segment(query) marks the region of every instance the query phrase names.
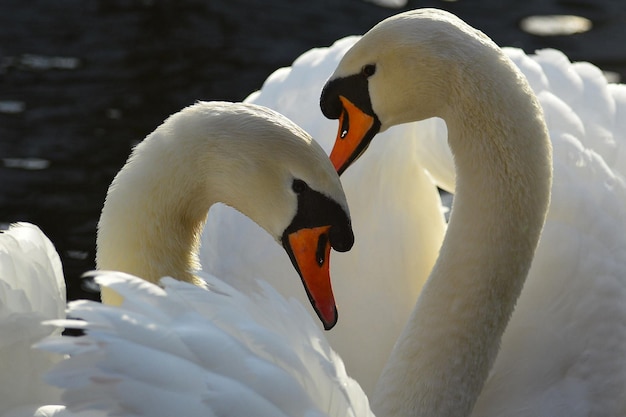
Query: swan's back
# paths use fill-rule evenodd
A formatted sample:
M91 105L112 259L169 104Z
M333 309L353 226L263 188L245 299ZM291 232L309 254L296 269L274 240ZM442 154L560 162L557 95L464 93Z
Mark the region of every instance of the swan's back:
M367 399L356 383L346 376L342 362L330 348L312 319L299 303L285 300L266 284L258 294L249 296L236 290L213 276L203 275L209 286L208 290L168 278L161 280L162 288L123 273L103 273L95 279L102 285L112 288L125 298L122 307L112 307L89 301L70 302L69 314L83 318L81 323L58 321L59 325L83 328L88 334L82 338L53 337L39 345L47 350L72 355L48 375L47 380L65 389L63 399L70 410L86 408L107 409L111 415L190 416L244 415L271 416L364 416L370 414Z
M32 349L31 345L46 336L59 331L40 323L44 320L65 318L65 286L60 259L52 244L37 227L26 223L14 224L8 231L0 233L0 415L20 405L54 403L58 401L58 390L43 383L41 377L59 357L54 355Z
M583 146L598 154L612 171L626 178L626 96L626 85L609 83L599 68L587 62L572 63L561 51L550 49L540 50L534 55L528 56L520 50L512 48L505 48L506 52L528 78L533 89L537 95L548 93L555 96L574 113L572 122L577 127L576 136ZM563 117L563 110L550 109L545 112L549 124L551 117Z
M500 352L473 415L488 416L555 416L612 416L626 414L626 255L626 142L623 128L626 104L625 85L610 85L597 68L587 63L572 64L562 53L554 50L539 51L536 56L528 56L516 49L505 50L527 76L543 107L553 146L554 172L551 205L540 243L523 291L503 339Z

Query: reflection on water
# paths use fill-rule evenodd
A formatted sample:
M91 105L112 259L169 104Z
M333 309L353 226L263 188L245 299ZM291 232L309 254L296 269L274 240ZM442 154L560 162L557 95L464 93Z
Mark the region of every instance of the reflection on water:
M572 35L586 32L592 29L592 24L591 20L580 16L568 15L540 15L538 16L530 16L523 19L520 24L521 29L531 34L542 36L557 36Z
M11 114L15 114L20 113L24 111L26 107L25 103L21 101L11 100L0 101L0 113Z
M48 168L50 165L50 161L45 159L37 158L3 158L2 160L5 167L8 168L13 168L29 170L42 170Z
M26 53L20 56L3 58L0 66L5 69L13 67L24 70L34 70L38 71L53 70L72 70L78 68L80 63L80 59L73 57L46 56Z

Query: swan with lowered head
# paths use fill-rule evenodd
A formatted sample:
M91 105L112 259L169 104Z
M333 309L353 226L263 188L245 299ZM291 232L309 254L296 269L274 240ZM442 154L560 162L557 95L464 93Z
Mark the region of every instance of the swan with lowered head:
M262 292L251 294L238 291L203 271L194 271L191 279L198 278L208 289L169 278L162 279L163 288L121 272L98 273L97 282L119 296L121 307L80 300L70 304L68 314L85 320L55 320L60 327L81 328L88 334L82 338L53 337L40 344L41 349L71 355L47 376L47 380L65 390L62 399L69 412L103 412L119 415L220 415L224 412L269 415L368 415L368 403L358 385L347 377L342 363L301 305L278 296L267 284L260 284ZM173 264L190 268L191 255L179 247L169 251L140 225L163 229L156 235L166 240L180 237L170 228L184 228L194 217L192 203L200 204L199 210L218 198L249 213L284 244L305 276L309 270L323 270L329 261L328 244L348 249L353 239L344 195L337 175L321 148L302 130L277 113L256 105L221 103L198 103L171 117L137 147L110 187L100 225L99 262L113 262L100 252L113 244L121 245L118 250L132 250L148 264L158 263L155 274ZM144 264L127 260L133 254L120 252L120 267L135 266L146 273L150 272ZM111 229L127 237L110 243ZM145 233L139 243L128 233ZM306 246L295 246L303 233ZM151 216L153 223L143 220L143 216ZM157 254L165 258L148 261Z
M300 276L313 306L326 328L331 328L338 319L330 283L328 255L331 247L342 252L350 249L354 241L347 206L341 185L322 149L300 128L275 112L261 106L218 102L200 102L173 115L137 146L110 186L98 226L96 263L98 269L121 271L136 275L154 283L163 276L169 276L198 285L204 285L194 272L199 268L197 257L200 235L210 207L217 201L232 206L255 221L283 246ZM111 293L105 289L102 300L108 302Z
M436 264L377 384L372 400L372 408L378 416L435 415L469 415L495 360L500 342L530 267L548 208L551 182L551 146L541 107L525 79L516 67L489 38L449 13L429 8L400 14L378 24L362 37L345 55L323 90L320 103L326 117L339 119L339 134L330 158L341 173L363 153L375 135L393 125L439 116L447 123L449 143L456 166L456 194L446 235Z

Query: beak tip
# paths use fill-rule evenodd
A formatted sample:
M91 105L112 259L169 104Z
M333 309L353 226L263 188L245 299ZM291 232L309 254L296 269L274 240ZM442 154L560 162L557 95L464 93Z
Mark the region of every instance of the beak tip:
M335 169L339 177L340 176L345 172L345 171L347 167L346 164L342 164L342 165L335 166Z
M328 313L323 313L320 311L318 311L318 314L323 324L325 330L327 331L332 329L336 324L338 320L338 312L335 306L333 305L332 307L332 311L326 312Z

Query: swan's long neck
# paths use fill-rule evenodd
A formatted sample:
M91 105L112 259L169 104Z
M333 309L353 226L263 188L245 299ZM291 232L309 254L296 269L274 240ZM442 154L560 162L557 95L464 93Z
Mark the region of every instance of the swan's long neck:
M501 338L520 293L537 245L549 200L551 169L550 142L539 105L525 82L509 64L500 62L482 79L480 74L468 74L452 101L453 105L443 116L448 126L450 146L454 154L457 173L456 195L448 229L438 260L409 320L377 385L372 403L376 416L467 416L471 411L496 356Z
M193 274L199 265L196 257L200 236L209 208L214 203L205 183L199 179L201 171L196 164L198 147L183 143L186 138L175 138L181 142L177 147L167 142L174 140L156 131L136 148L128 162L117 175L110 188L100 218L97 242L97 269L123 271L154 282L164 276L172 276L178 279L199 284L200 280Z

